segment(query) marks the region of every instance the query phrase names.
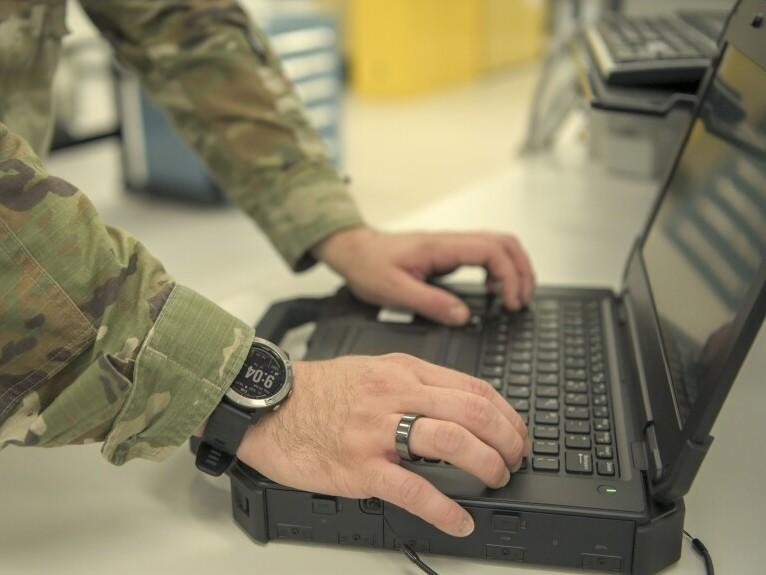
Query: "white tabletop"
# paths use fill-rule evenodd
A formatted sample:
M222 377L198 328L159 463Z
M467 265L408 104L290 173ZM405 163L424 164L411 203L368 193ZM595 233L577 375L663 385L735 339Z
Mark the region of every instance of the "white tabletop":
M120 468L105 463L96 446L49 449L8 448L0 454L0 574L118 574L155 573L186 575L217 573L320 573L413 574L418 571L400 554L385 551L280 542L253 544L232 521L227 480L204 477L194 469L190 455L182 448L162 464L134 461ZM507 170L417 212L389 223L391 228L444 228L512 230L522 238L534 260L540 282L618 287L624 261L655 196L653 184L615 180L593 167L557 165L548 158L517 161ZM282 266L247 220L235 210L206 210L164 205L118 194L114 149L107 145L90 149L57 164L55 172L94 192L94 200L107 221L132 229L166 263L175 276L249 321L254 321L271 300L302 294L325 294L338 285L338 280L322 269L295 278ZM766 339L762 331L715 427L715 441L687 500L686 528L707 543L719 573L757 573L766 565L766 547L762 543L761 519L766 508L760 480L766 473L761 440L766 429L761 413L766 400L766 387L759 382L766 370ZM442 574L528 573L529 567L427 555L428 563ZM668 573L703 574L702 563L685 543L682 559ZM536 574L559 572L536 568Z

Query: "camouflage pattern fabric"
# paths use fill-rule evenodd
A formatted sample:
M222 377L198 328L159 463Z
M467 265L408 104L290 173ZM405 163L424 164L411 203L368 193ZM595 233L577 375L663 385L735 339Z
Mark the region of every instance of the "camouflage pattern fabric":
M177 285L153 256L132 236L104 224L85 195L70 184L46 173L39 156L46 154L51 132L50 86L65 29L65 0L0 0L0 448L10 445L48 446L103 441L103 454L116 465L135 457L160 459L186 439L213 410L244 361L254 330L186 287ZM332 232L364 223L338 174L329 162L318 136L308 125L299 102L262 33L251 24L237 4L216 0L88 0L82 5L113 45L119 61L139 74L150 94L165 108L229 195L261 226L288 264L298 271L313 264L308 248Z

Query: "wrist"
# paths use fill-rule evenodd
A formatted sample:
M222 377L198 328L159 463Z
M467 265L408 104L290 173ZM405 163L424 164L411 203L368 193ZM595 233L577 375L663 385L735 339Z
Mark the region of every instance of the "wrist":
M289 408L290 402L286 402L280 409L267 414L255 423L250 425L245 433L235 456L248 466L262 473L264 472L264 464L273 454L275 449L280 449L280 429L289 433L290 429L285 424L285 420L281 412ZM306 362L298 361L292 363L293 377L293 393L295 393L297 386L301 385L308 376ZM282 421L276 428L268 423L273 417L283 417Z
M311 249L312 255L318 260L323 262L336 271L340 271L338 268L342 266L342 262L345 255L353 252L355 248L377 234L379 233L372 228L365 226L356 226L358 227L347 228L334 232L318 242Z

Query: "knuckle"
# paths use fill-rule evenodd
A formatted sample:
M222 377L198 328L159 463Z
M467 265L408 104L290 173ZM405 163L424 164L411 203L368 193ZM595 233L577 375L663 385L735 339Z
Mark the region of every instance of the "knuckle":
M422 502L427 493L426 492L426 481L415 475L410 475L401 483L398 489L399 498L402 504L406 508L410 508Z
M486 253L490 262L498 264L502 261L503 257L503 251L502 246L498 243L494 241L488 240L483 241L483 246Z
M384 356L386 360L393 363L406 368L410 369L414 367L417 360L412 356L404 353L398 352L394 352L396 353L391 353Z
M460 452L465 448L467 439L465 430L458 425L453 423L445 423L437 428L435 434L435 445L438 451L446 456L450 456Z
M475 378L469 378L468 381L468 391L473 394L485 398L489 399L495 392L491 385L487 382L483 380Z
M391 372L377 362L369 366L364 372L364 386L367 393L376 397L387 396L395 392L395 386Z
M465 404L465 412L466 418L469 423L479 427L489 426L493 421L493 416L492 405L486 398L478 396L473 396L466 399Z
M519 415L518 423L515 427L521 436L522 440L526 440L529 436L529 430L527 426L523 421Z

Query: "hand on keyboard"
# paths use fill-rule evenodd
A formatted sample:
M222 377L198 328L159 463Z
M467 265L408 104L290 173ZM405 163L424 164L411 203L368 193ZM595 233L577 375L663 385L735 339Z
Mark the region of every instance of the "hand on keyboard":
M363 301L377 305L407 308L435 321L449 325L463 325L470 319L469 310L460 299L444 290L426 283L426 278L433 275L448 273L464 265L481 265L487 269L490 287L496 289L507 309L517 310L531 302L535 280L530 260L519 241L511 235L486 233L433 233L385 234L366 228L357 228L339 232L320 243L313 251L314 255L345 277L350 288Z
M530 448L527 428L518 414L491 386L484 381L401 354L378 357L348 357L322 362L295 362L294 367L295 381L292 396L279 410L268 415L249 429L237 455L245 463L276 482L303 490L355 498L376 497L400 506L451 535L466 536L474 529L472 517L454 501L443 494L424 478L400 466L395 446L395 431L402 415L410 413L422 415L412 426L409 445L412 455L447 461L475 476L491 487L501 487L509 481L510 469L518 469Z

